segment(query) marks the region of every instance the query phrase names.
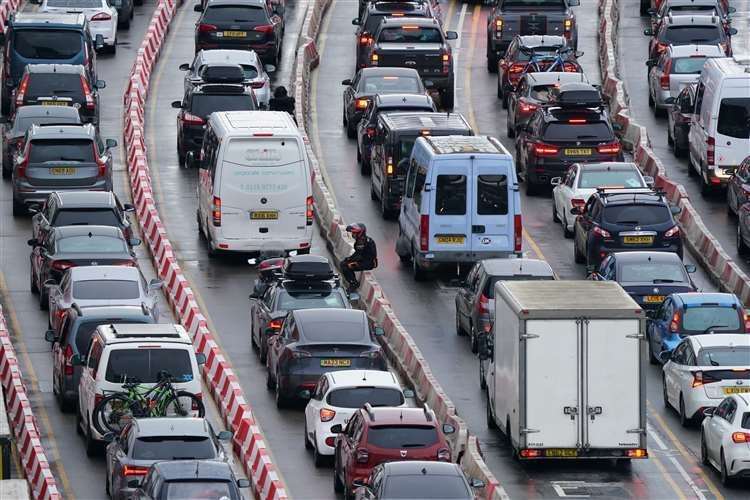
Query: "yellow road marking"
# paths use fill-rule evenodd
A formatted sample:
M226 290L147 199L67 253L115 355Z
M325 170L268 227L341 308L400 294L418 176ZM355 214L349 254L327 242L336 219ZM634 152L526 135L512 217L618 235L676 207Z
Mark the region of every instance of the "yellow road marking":
M481 5L477 4L474 8L472 19L469 43L468 57L465 58L465 75L464 84L465 94L468 101L468 120L472 129L479 133L479 127L476 118L473 105L471 99L472 94L471 83L471 68L476 47L478 32L477 30L481 13ZM463 26L459 28L463 31Z
M649 461L654 463L665 480L675 492L678 498L682 500L686 500L685 494L681 491L659 459L653 454L649 454Z

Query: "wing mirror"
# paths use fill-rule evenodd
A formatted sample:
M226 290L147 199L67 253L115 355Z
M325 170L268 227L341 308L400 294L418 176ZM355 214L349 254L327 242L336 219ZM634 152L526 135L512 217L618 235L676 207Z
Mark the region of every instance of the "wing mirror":
M83 366L86 362L86 357L78 354L74 354L71 359L71 364L74 366Z
M196 155L194 151L188 151L186 155L186 160L185 162L187 167L193 167L196 163Z
M684 266L687 273L692 274L696 272L697 271L697 267L693 264L687 264Z
M361 297L359 293L355 292L350 292L349 295L349 301L352 303L359 303L361 299Z
M102 89L106 88L106 81L102 80L97 80L95 83L95 88L98 89Z
M233 435L231 431L225 430L221 431L217 434L217 439L221 441L227 441L231 439Z
M738 32L739 31L735 28L730 28L728 32L730 36L733 36L737 34Z
M648 187L653 188L655 183L655 181L653 177L651 176L643 176L644 181L647 186Z
M655 16L657 13L657 9L653 8L651 8L647 10L647 13L651 16Z
M670 211L672 215L677 215L681 213L681 207L672 205L674 206L670 206Z
M352 80L350 79L345 79L341 81L341 85L350 86L352 85Z
M201 352L195 354L196 359L196 363L200 366L200 365L204 365L206 363L207 359L205 354Z
M623 131L623 127L621 124L614 122L613 124L612 122L612 127L613 131L617 132L621 132Z
M273 13L281 17L283 16L285 12L285 8L283 4L277 3L273 5L273 10L272 8Z
M123 203L123 211L127 213L134 212L135 210L135 206L129 203L125 203L124 205Z
M672 357L672 353L673 351L668 350L664 350L659 353L658 358L662 363L662 364L666 364Z
M189 71L191 68L189 63L184 63L179 65L179 70L184 71Z
M676 101L676 99L675 98L670 96L666 100L665 98L665 103L670 105L675 103Z
M447 435L455 433L456 428L452 425L447 423L442 425L442 429L443 433Z
M476 478L470 478L469 483L471 488L474 489L481 489L485 487L486 485L484 481L480 479Z
M138 488L140 484L140 480L138 479L132 479L133 480L129 480L127 483L128 488L134 489Z
M194 6L194 11L197 12L202 12L203 10L203 6L199 3Z
M103 436L103 441L107 443L111 443L111 442L115 441L116 437L114 433L113 432L109 432Z
M580 0L569 0L568 3L568 5L572 7L581 5L580 4Z
M645 61L645 65L649 68L650 68L654 67L657 63L658 62L654 59L649 59Z
M654 30L651 28L647 28L643 30L643 34L646 36L653 36L654 34Z
M379 326L377 326L373 328L374 335L377 337L380 336L384 336L385 334L383 327Z
M133 247L139 246L141 244L141 240L138 238L130 238L129 241L130 245Z
M582 215L583 213L581 207L577 206L570 208L570 213L573 215Z
M171 102L171 107L175 109L181 109L182 107L182 102L178 100Z
M277 69L275 65L267 64L265 66L264 64L264 69L268 74L275 73Z
M45 340L48 342L52 343L57 342L58 338L55 331L50 329L45 332Z
M247 479L238 479L236 483L239 489L240 488L249 488L250 486L250 481Z
M351 24L355 26L359 26L360 24L360 22L358 18L354 18L353 20L352 18Z
M416 397L414 396L416 396L414 391L410 389L405 389L402 391L405 399L411 399Z
M576 58L584 57L585 53L584 51L575 51L574 55L575 55Z
M447 40L454 40L458 39L458 33L455 31L446 31L445 35Z
M95 45L95 50L99 51L103 49L104 47L104 40L103 35L99 34L97 34L95 38L95 42L94 47Z
M41 208L39 204L31 204L27 206L27 211L32 214L36 214L40 212Z
M311 391L306 389L301 391L298 394L299 398L306 400L310 399L311 397Z
M343 432L343 429L341 424L335 424L337 425L333 425L330 429L330 433L331 432L335 434L339 434Z
M703 413L704 417L711 417L714 415L715 409L716 408L711 407L703 409Z
M554 177L550 180L550 184L553 186L557 186L561 184L562 184L562 178L560 177Z
M163 280L157 279L155 278L150 281L148 285L149 290L157 290L162 288L164 284Z
M367 483L362 479L354 479L352 482L353 486L356 488L363 487L367 486Z
M117 147L118 143L115 139L113 139L109 138L111 139L106 139L105 144L105 148L108 149L114 148Z

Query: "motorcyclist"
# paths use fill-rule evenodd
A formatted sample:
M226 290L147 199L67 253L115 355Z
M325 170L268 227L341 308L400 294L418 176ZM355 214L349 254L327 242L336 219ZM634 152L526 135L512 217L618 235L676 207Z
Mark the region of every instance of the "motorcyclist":
M348 283L350 292L358 289L360 285L356 277L356 272L361 271L371 270L377 267L377 250L376 245L373 239L367 236L366 231L366 226L362 223L355 223L346 227L346 231L352 234L355 240L354 247L354 253L340 262L341 273Z

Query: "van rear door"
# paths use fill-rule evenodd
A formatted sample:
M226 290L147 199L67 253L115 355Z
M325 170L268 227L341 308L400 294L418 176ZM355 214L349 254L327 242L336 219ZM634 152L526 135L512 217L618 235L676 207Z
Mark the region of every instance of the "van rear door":
M434 163L432 169L429 190L431 191L429 232L430 236L429 247L431 251L445 251L468 252L471 247L471 218L468 208L473 206L471 195L472 170L471 161L467 159L461 159L441 158ZM429 189L426 183L425 190Z
M515 211L513 191L514 185L511 170L513 166L511 162L496 157L485 158L481 156L473 161L473 200L471 212L471 252L512 252L514 248L514 215Z
M223 156L218 180L222 219L222 236L229 239L276 239L298 238L304 235L306 227L306 202L311 193L310 178L301 141L296 137L242 137L230 139Z
M725 81L721 95L715 129L715 151L716 165L720 168L737 168L750 151L750 75L743 79L729 79Z

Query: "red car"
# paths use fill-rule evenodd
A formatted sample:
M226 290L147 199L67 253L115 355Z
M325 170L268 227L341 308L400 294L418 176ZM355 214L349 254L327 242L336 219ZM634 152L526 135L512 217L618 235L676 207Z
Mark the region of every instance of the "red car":
M343 431L340 425L332 426L331 431L339 433L335 441L334 462L334 491L344 493L345 498L351 498L356 487L353 482L365 482L374 467L385 462L410 460L451 461L451 451L445 435L456 432L452 425L446 423L441 427L434 413L429 407L419 408L403 408L381 407L374 408L368 403L351 417Z

